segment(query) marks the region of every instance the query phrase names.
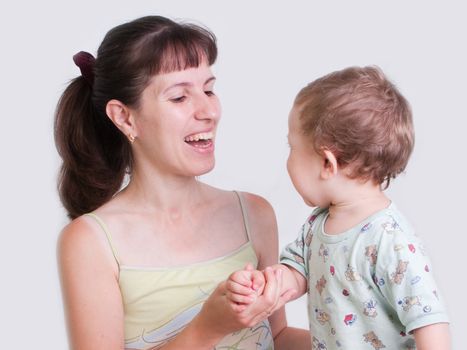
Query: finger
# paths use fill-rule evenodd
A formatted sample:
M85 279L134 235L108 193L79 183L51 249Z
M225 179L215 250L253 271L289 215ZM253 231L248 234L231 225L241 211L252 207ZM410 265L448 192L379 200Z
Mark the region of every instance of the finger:
M242 271L237 271L233 273L230 275L228 280L231 281L235 282L247 287L252 287L252 277L251 272L247 272L244 270L240 270Z
M251 296L246 296L233 293L227 292L226 297L231 301L236 303L248 305L252 303L256 300L256 298L254 294Z
M275 276L274 271L268 266L264 271L264 275L266 283L264 289L263 294L259 296L257 301L251 304L245 309L244 313L249 315L250 320L259 321L269 316L269 311L273 306L276 302L275 298L279 298L276 291L277 287L277 280Z
M266 294L266 293L270 294L270 293L274 292L277 287L277 280L275 276L274 271L269 267L267 267L263 272L265 280L265 289L264 293Z
M247 296L253 294L255 294L255 292L251 287L242 285L242 284L237 283L230 280L228 280L226 286L228 287L226 288L229 292L233 293Z
M265 278L263 272L259 271L253 271L252 274L252 286L253 290L257 291L258 294L262 294L265 282Z
M248 262L245 267L244 270L249 271L253 271L254 269L253 264L250 262Z
M243 312L248 306L243 304L241 304L231 303L231 307L234 312L239 313Z
M267 267L264 271L264 276L266 282L264 288L263 293L260 298L262 303L263 310L271 308L276 302L278 297L277 286L277 279L274 272L271 268Z
M275 275L277 282L277 286L275 298L275 302L274 306L271 310L276 310L276 306L279 301L280 297L282 293L283 277L282 271L283 270L279 269L275 271Z

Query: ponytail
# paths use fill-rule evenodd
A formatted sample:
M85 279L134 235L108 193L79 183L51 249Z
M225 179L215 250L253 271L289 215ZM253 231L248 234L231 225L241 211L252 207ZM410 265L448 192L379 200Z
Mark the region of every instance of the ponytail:
M58 103L55 115L54 135L57 149L63 161L59 174L58 187L60 198L71 219L94 210L109 200L121 187L125 174L131 163L131 156L130 147L124 136L113 124L107 116L100 113L94 106L92 99L92 88L89 83L84 77L80 76L72 81L62 95Z

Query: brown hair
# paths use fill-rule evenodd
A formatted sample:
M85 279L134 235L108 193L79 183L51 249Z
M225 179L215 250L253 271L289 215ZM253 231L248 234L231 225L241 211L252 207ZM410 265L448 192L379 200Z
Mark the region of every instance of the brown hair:
M304 134L310 137L314 148L319 154L324 147L333 152L337 159L339 166L343 168L349 166L349 177L365 180L370 179L379 184L385 183L384 189L388 186L390 181L405 169L414 145L414 134L411 109L407 101L377 66L369 67L352 67L331 73L314 81L300 91L295 100L295 104L299 109L299 116Z
M131 107L138 108L140 97L154 75L199 66L204 59L211 65L215 62L217 55L216 37L210 31L194 24L178 23L160 16L147 16L115 27L108 32L99 47L92 71L93 81L92 86L82 75L71 81L59 100L55 115L54 135L57 149L63 161L58 180L58 187L61 201L72 219L87 212L94 210L106 202L120 189L125 175L131 168L132 158L130 145L123 134L118 130L107 116L105 111L107 102L112 99L116 99Z

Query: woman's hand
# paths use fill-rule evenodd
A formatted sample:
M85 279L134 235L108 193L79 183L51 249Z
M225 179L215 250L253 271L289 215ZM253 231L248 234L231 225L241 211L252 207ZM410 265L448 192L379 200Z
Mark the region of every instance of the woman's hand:
M290 300L293 294L292 292L287 292L281 295L282 279L282 274L280 270L274 271L270 268L266 268L264 272L265 282L263 293L258 297L256 301L248 305L240 305L227 298L227 287L225 281L219 284L218 286L204 304L202 309L192 323L197 325L200 330L206 330L206 334L211 334L211 337L219 341L226 335L244 328L248 328L253 326L270 316L270 314Z
M254 269L251 263L248 263L244 269L233 272L229 277L226 282L227 293L226 294L228 299L233 302L240 305L244 305L244 310L249 305L256 301L258 296L263 294L265 282L264 272Z
M295 290L287 290L282 292L283 279L282 270L278 269L274 270L268 266L263 272L264 273L265 283L263 293L259 295L256 301L248 305L240 305L233 303L231 306L235 312L237 311L240 322L246 327L251 327L257 324L261 321L267 318L274 312L283 306L287 301L291 300L295 293Z

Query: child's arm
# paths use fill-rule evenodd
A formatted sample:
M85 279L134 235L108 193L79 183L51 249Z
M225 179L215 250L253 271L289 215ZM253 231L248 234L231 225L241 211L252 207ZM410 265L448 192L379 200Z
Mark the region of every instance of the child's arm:
M277 264L270 267L274 270L282 270L282 286L281 295L285 293L292 292L293 290L293 297L288 300L293 300L305 294L307 290L307 281L305 277L291 266L284 264Z
M379 290L397 313L399 320L405 327L405 332L414 334L417 349L429 350L433 349L440 350L450 349L450 340L448 328L449 320L439 292L435 282L431 264L420 238L413 233L412 229L401 220L397 221L394 217L388 217L378 225L372 225L376 229L372 235L378 244L377 249L372 248L370 254L375 254L375 261L374 280ZM365 243L367 252L371 246Z
M451 349L451 344L450 337L449 328L447 323L438 323L419 328L414 330L413 332L415 339L416 345L418 350L447 350Z

